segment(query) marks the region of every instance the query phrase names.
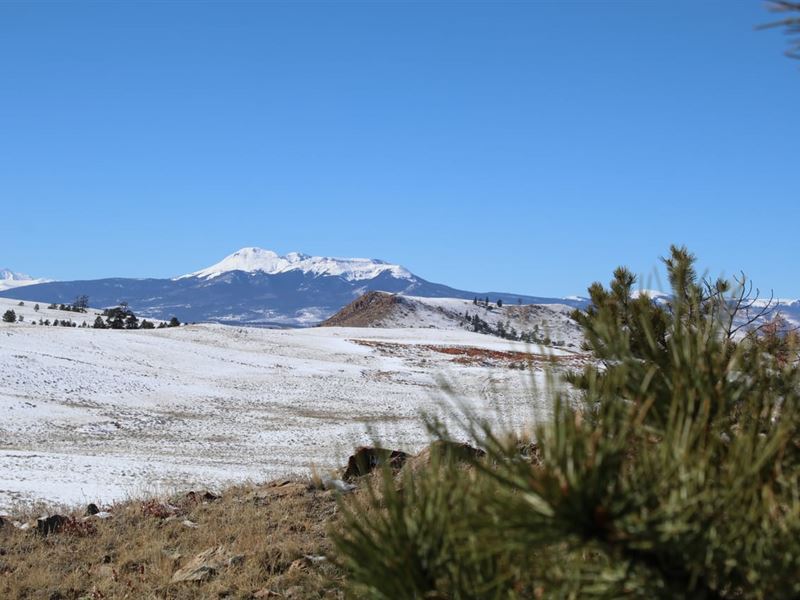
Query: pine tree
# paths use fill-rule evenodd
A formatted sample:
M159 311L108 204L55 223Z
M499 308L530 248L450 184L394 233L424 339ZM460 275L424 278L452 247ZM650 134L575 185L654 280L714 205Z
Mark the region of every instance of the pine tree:
M168 327L179 327L181 323L180 322L177 318L173 316L170 320L168 324Z
M14 310L9 309L4 313L2 318L3 322L9 323L13 323L17 321L17 316Z
M458 458L446 452L425 466L365 482L367 494L342 504L343 521L334 538L338 552L332 558L347 571L354 594L372 598L618 598L787 599L800 597L800 376L797 346L774 355L762 335L731 340L715 306L718 301L692 289L697 282L688 252L670 266L673 298L666 308L621 294L634 284L630 273L618 268L610 290L594 286L593 305L581 323L596 361L581 374L581 399L555 385L550 389L553 417L537 425L534 441L498 429L474 412L454 413L458 431L469 431L473 444L486 450L486 458ZM441 421L429 419L428 430L445 445L458 441Z
M505 326L503 322L499 322L497 326L497 335L501 337L506 337L507 333Z
M125 319L125 328L131 330L138 329L139 325L138 324L138 318L131 312Z
M78 312L85 312L89 305L89 298L86 294L77 296L73 304L73 308Z

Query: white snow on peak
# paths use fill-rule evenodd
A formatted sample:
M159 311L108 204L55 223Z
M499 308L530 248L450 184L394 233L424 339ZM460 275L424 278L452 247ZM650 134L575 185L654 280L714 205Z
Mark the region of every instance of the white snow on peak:
M311 256L296 252L292 252L282 256L272 251L254 247L246 247L226 257L221 261L207 268L177 278L197 277L207 279L214 278L231 271L258 272L269 274L275 274L293 271L301 271L307 274L331 276L339 276L350 281L369 280L387 271L396 278L409 279L413 277L409 271L401 266L374 259L356 258L336 258Z
M634 299L639 297L645 295L654 300L665 300L670 298L670 294L663 292L659 290L649 289L641 289L632 291L630 295Z
M16 272L4 268L0 270L0 291L18 287L46 282L48 280L40 279L36 279L24 273Z
M28 280L32 279L30 276L23 273L15 272L5 268L0 270L0 281L21 280Z

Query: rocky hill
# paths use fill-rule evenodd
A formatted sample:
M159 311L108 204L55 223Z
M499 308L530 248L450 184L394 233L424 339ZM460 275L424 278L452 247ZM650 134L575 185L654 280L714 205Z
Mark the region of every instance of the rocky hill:
M438 329L462 329L525 342L542 343L576 348L580 347L583 338L579 326L568 315L574 308L561 304L503 304L478 302L456 298L426 298L379 292L368 292L346 306L320 325L331 327L429 328Z

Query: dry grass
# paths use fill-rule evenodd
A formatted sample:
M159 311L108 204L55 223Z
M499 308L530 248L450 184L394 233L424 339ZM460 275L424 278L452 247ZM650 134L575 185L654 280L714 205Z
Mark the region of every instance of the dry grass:
M324 327L334 326L341 327L370 327L389 316L396 305L406 302L401 296L379 291L372 291L364 294L340 310L320 325Z
M343 576L330 562L309 558L326 555L332 548L326 532L337 519L336 500L332 492L317 490L309 481L281 481L258 485L232 487L215 500L185 494L164 500L129 501L102 508L113 514L109 519L83 518L82 510L67 515L74 518L60 533L43 535L34 528L22 531L9 523L0 526L0 599L87 600L126 598L136 599L253 598L342 598ZM203 551L218 548L232 559L202 582L172 582L175 572Z
M544 365L563 365L571 367L581 366L587 362L587 356L579 354L554 355L522 351L506 350L498 350L468 346L449 346L425 344L406 344L394 342L352 339L354 343L375 349L382 354L389 356L396 356L414 354L421 358L432 352L449 356L453 362L464 365L501 367L515 369L524 369Z

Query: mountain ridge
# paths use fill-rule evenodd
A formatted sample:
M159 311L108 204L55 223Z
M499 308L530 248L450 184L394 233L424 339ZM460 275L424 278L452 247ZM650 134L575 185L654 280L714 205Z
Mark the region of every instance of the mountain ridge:
M226 257L221 261L204 269L174 278L183 279L194 277L212 279L230 271L259 272L267 274L277 274L292 271L299 271L316 275L341 276L351 281L371 279L384 272L391 272L396 278L409 279L414 276L402 266L377 259L359 258L348 258L313 256L298 252L291 252L283 256L273 251L255 247L245 247Z
M88 295L93 306L106 307L125 301L141 316L164 319L176 316L182 321L198 321L269 326L308 326L320 323L366 292L376 291L424 297L469 299L489 297L493 303L500 299L507 303L585 305L585 300L541 297L503 292L478 292L463 290L425 280L399 265L375 259L316 257L295 252L282 256L272 251L250 247L241 249L209 267L170 279L148 278L113 278L39 283L3 291L3 295L13 299L62 303L70 303L79 295Z

